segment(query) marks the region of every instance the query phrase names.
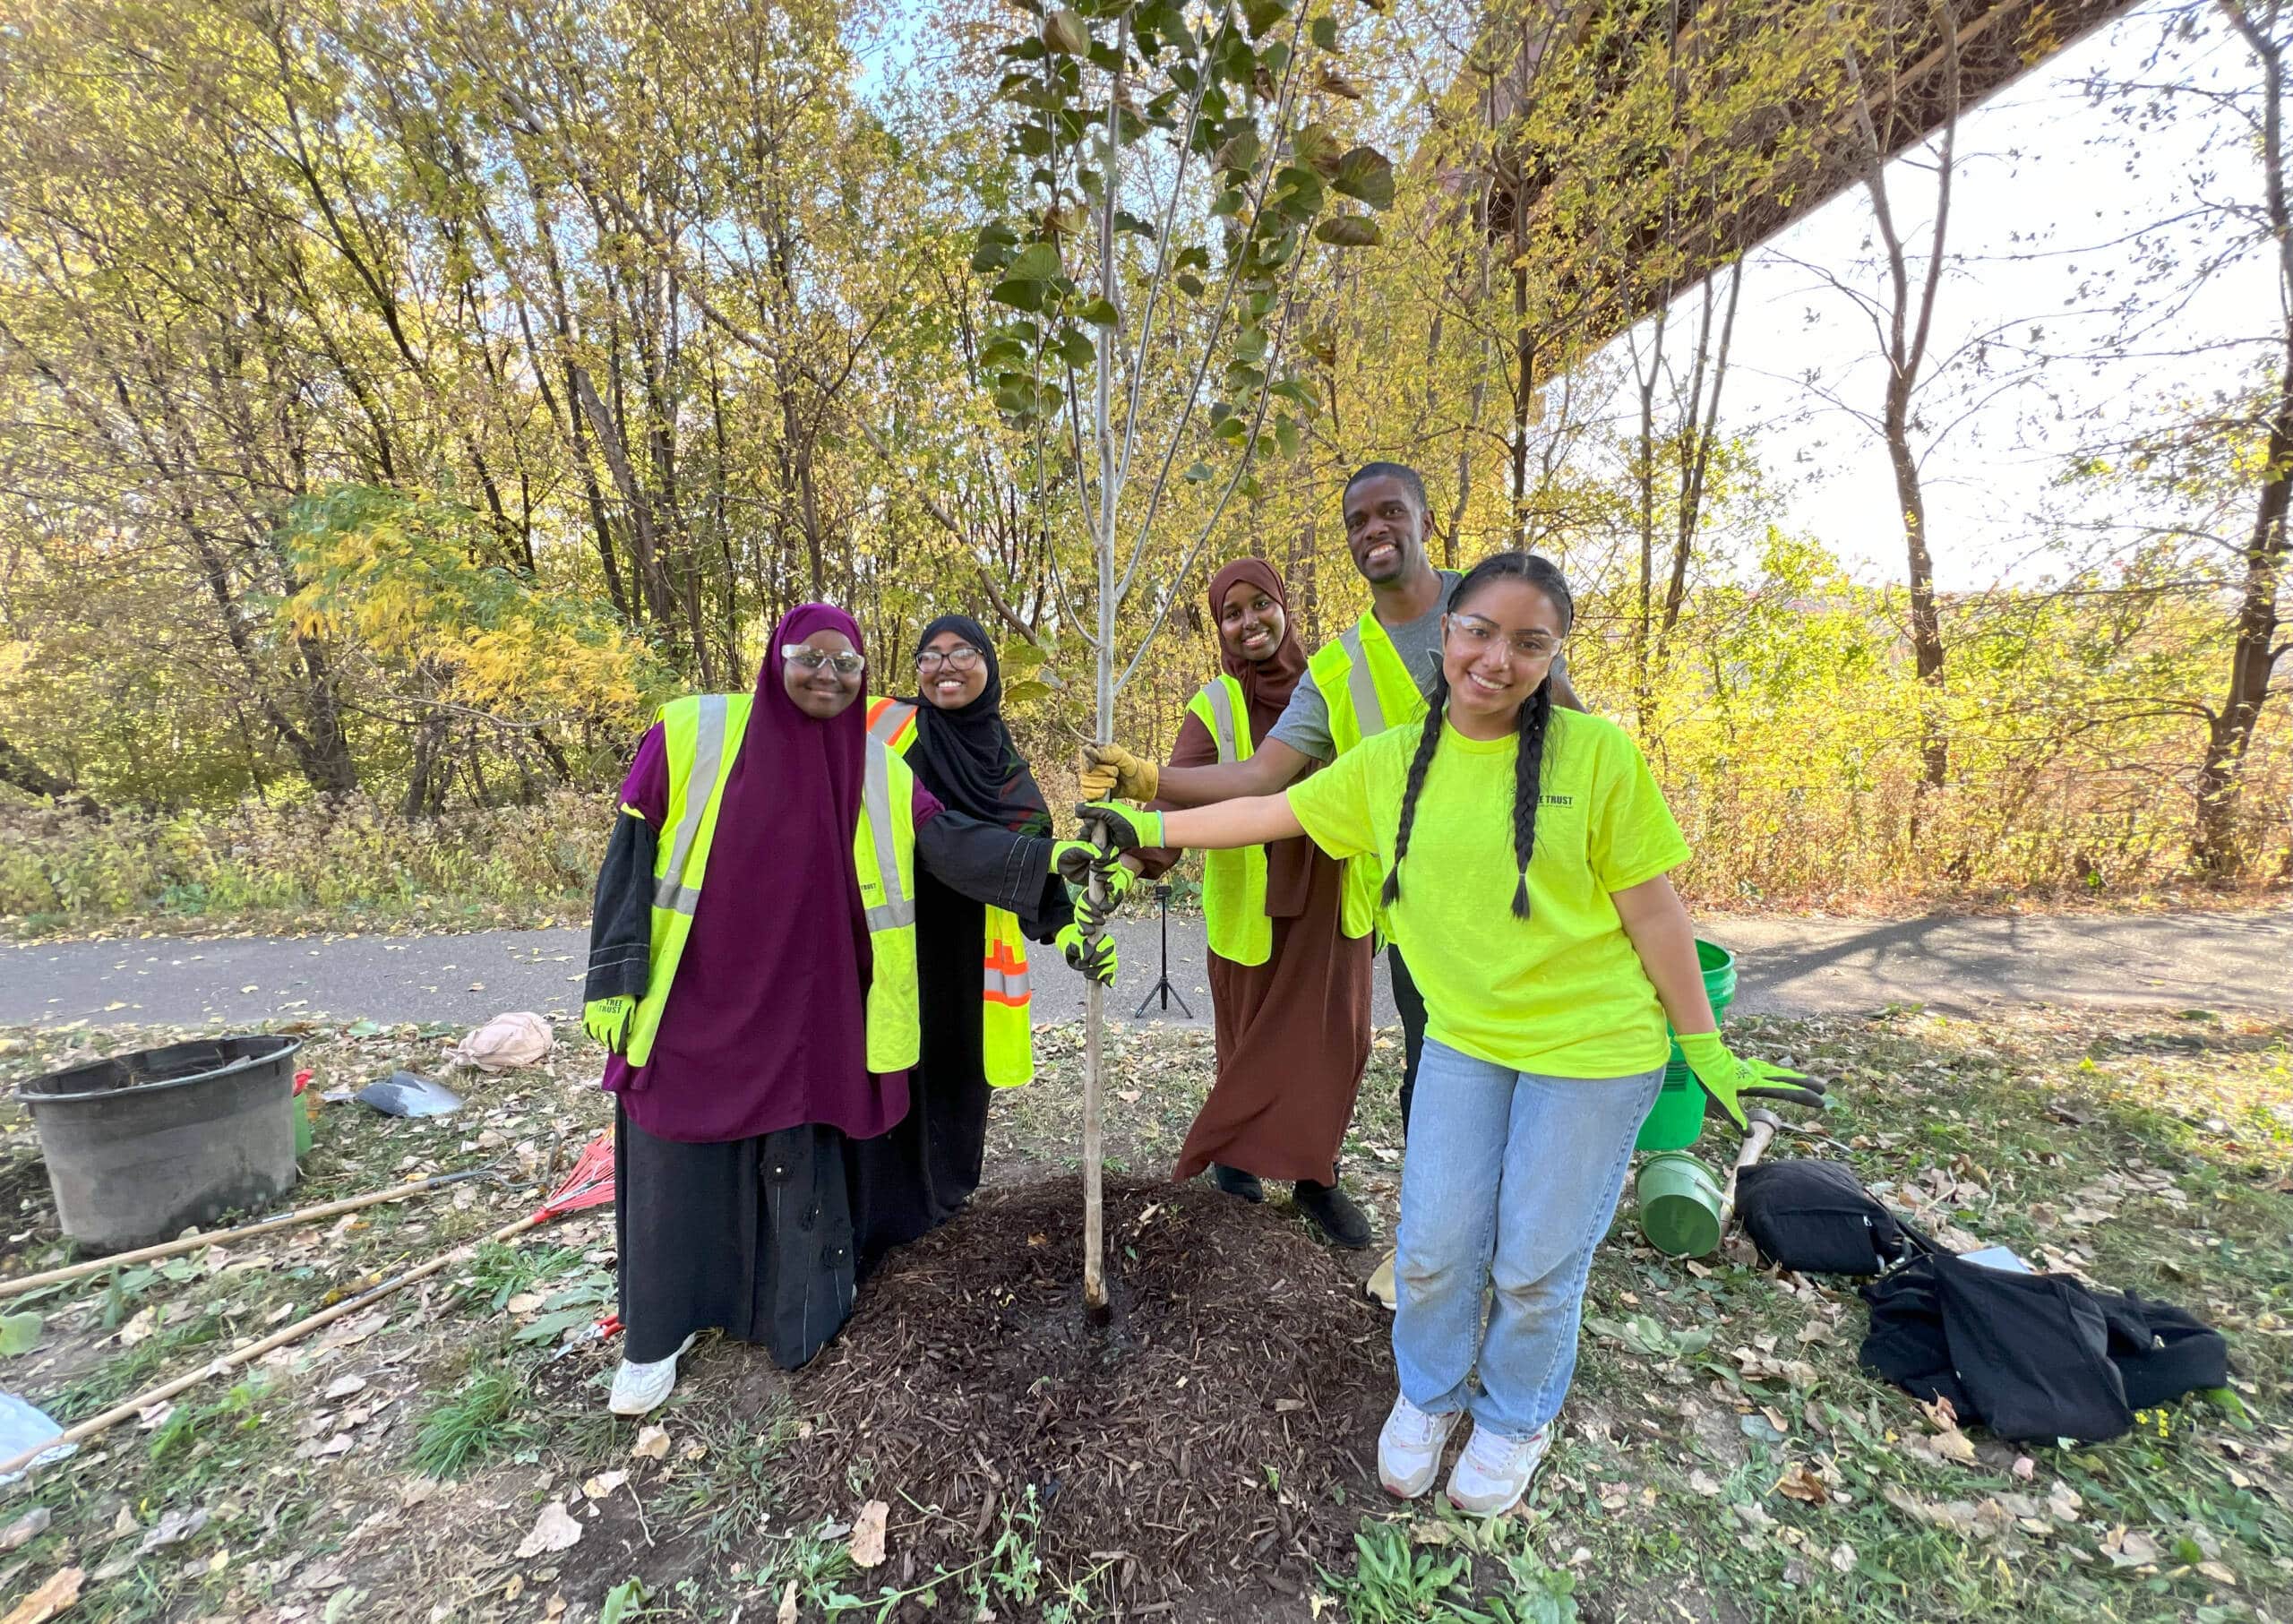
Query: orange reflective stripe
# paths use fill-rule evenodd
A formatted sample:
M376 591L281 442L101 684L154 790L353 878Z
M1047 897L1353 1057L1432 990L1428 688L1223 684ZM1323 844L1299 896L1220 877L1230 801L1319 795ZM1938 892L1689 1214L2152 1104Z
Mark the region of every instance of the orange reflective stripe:
M1026 1008L1031 1001L1031 977L1024 957L1012 943L992 941L983 962L983 998L985 1001L1014 1008Z
M892 697L878 699L867 710L866 732L889 748L898 750L900 737L914 725L915 710L914 706Z

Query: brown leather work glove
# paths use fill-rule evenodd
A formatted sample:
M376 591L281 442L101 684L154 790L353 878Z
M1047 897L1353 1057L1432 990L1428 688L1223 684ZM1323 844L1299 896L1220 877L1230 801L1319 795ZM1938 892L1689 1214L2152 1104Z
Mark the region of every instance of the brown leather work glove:
M1155 763L1133 754L1119 744L1085 744L1078 754L1078 771L1083 799L1089 801L1124 799L1141 803L1155 799L1160 777Z

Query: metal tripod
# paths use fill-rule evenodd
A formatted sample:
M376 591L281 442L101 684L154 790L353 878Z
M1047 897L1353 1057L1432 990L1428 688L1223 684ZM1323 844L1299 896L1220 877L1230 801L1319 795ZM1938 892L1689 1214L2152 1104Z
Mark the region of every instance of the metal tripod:
M1161 999L1161 1009L1165 1012L1174 1000L1186 1018L1192 1019L1191 1012L1171 982L1168 974L1168 904L1172 888L1167 882L1157 882L1154 889L1159 907L1161 922L1161 972L1156 984L1148 992L1134 1013L1134 1020L1143 1018L1148 1005Z

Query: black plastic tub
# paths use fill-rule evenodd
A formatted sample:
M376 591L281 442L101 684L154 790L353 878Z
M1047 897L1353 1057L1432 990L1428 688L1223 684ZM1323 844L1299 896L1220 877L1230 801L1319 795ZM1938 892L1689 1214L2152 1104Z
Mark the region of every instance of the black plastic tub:
M190 1225L210 1226L226 1213L270 1203L293 1184L296 1176L291 1066L301 1040L284 1036L251 1036L184 1043L78 1066L21 1083L15 1093L36 1125L64 1233L90 1252L116 1252L172 1239Z

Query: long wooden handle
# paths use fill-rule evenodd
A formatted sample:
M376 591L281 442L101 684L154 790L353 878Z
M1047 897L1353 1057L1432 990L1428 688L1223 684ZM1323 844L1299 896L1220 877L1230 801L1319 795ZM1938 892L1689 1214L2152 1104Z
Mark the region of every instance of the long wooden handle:
M1756 1107L1748 1113L1748 1132L1739 1155L1730 1172L1723 1192L1720 1224L1723 1234L1734 1214L1739 1176L1743 1170L1757 1163L1772 1143L1782 1124L1781 1120L1769 1112Z
M149 1247L89 1260L0 1283L0 1300L49 1285L99 1273L125 1265L171 1256L252 1237L427 1192L481 1176L491 1169L482 1167L434 1176L417 1182L387 1188L352 1198L299 1209L228 1230L210 1232Z
M488 1235L465 1243L436 1258L253 1342L244 1345L197 1370L138 1395L0 1463L0 1478L26 1468L39 1456L64 1444L80 1442L216 1376L245 1364L470 1257L484 1244L505 1242L555 1215L545 1207L507 1224Z

